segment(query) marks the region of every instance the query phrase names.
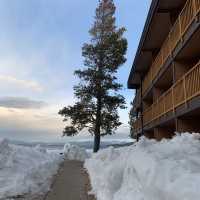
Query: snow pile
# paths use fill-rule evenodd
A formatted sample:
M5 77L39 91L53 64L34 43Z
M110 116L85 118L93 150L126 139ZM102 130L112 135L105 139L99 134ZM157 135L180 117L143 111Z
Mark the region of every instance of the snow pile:
M38 146L37 148L24 147L15 145L11 145L7 140L0 139L0 199L12 198L18 195L31 194L42 194L48 191L51 181L52 176L57 172L59 165L62 160L61 157L54 154L48 154Z
M126 147L118 149L110 148L103 150L98 153L93 155L90 159L86 160L85 165L90 175L92 187L93 188L92 192L96 195L98 200L181 200L200 200L200 192L199 188L200 182L200 134L192 134L186 133L184 134L175 136L172 140L165 140L158 142L144 138L138 143L129 147Z
M35 146L35 149L43 153L47 153L47 150L44 148L40 146L42 145L39 144Z
M8 141L5 139L0 139L0 170L4 167L7 160L7 158L11 152L11 149L8 145Z
M85 149L75 145L70 145L72 144L68 143L66 145L65 143L64 150L64 154L66 159L70 160L74 160L85 161L85 159L89 157L89 156Z

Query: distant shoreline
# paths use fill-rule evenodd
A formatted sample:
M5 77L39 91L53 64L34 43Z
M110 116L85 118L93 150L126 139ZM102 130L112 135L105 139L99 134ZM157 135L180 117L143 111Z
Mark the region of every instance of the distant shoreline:
M36 142L31 142L13 141L9 140L10 143L13 144L28 147L34 147L38 145L39 145L44 148L52 150L62 150L64 146L67 143L61 142L63 143L54 143ZM112 146L116 148L133 145L135 141L131 142L120 140L109 140L107 141L102 141L101 144L101 148L103 149ZM93 141L75 141L71 142L68 142L73 145L77 145L83 148L88 149L92 149L93 147Z

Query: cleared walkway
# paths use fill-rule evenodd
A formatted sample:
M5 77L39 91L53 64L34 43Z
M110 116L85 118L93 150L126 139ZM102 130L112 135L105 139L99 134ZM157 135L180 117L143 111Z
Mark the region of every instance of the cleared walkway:
M94 200L94 197L86 195L89 188L89 181L88 176L84 170L83 167L83 163L78 161L65 161L62 168L60 170L53 183L52 188L45 198L45 200Z

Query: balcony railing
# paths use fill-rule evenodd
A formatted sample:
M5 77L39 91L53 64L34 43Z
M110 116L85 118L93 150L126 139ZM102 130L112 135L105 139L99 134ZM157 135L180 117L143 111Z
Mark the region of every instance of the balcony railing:
M138 90L134 99L133 104L134 109L138 109L136 108L140 107L141 103L141 90Z
M167 60L172 54L178 43L183 40L183 37L186 32L191 24L196 18L200 11L200 0L188 0L185 5L178 18L162 46L161 49L152 65L149 70L143 82L143 95L147 90L150 86L152 82L158 74L160 71L162 67Z
M188 101L199 95L200 95L200 61L191 69L180 79L168 90L162 95L158 98L156 102L146 110L145 110L143 114L144 120L144 126L148 125L148 124L171 111L175 112L177 107L184 104L187 106ZM141 121L142 120L138 119L135 124L134 127L136 131L137 132L141 127Z
M139 118L133 123L133 127L135 132L139 131L140 128L141 130L141 118Z

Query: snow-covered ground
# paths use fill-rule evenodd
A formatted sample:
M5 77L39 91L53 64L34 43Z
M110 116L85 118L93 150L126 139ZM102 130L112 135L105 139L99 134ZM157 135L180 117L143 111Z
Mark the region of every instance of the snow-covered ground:
M56 174L63 159L76 160L84 161L89 155L84 148L81 148L75 145L72 145L67 143L61 151L61 149L55 150L49 150L38 145L34 147L28 147L11 144L8 140L4 139L0 139L0 199L13 199L18 196L35 196L33 195L41 196L46 193L49 189L52 182L53 175ZM64 155L59 155L62 153Z
M32 147L27 147L10 144L7 140L0 139L0 199L11 199L16 196L30 194L43 194L47 192L51 184L53 175L56 174L60 164L63 160L63 158L71 160L79 160L84 161L86 158L85 165L91 178L92 192L97 196L97 200L189 200L200 200L200 192L199 188L200 182L200 135L186 133L176 136L171 140L164 140L160 142L153 140L149 140L143 137L140 142L129 147L117 148L110 147L90 156L86 150L75 145L66 144L62 152L63 156L59 155L62 151L48 151L40 146Z
M62 158L56 154L52 153L47 153L46 150L38 146L34 148L28 147L24 147L10 144L6 139L0 139L0 199L10 199L15 196L22 195L30 194L31 195L36 194L38 195L46 193L51 185L52 177L58 171L59 165L62 161Z
M200 134L190 134L186 133L184 134L175 136L172 140L165 140L158 142L144 138L138 143L129 147L125 147L118 149L110 148L103 150L96 154L93 154L92 158L86 160L85 165L90 175L92 187L92 192L97 196L97 200L200 200L200 191L199 187L200 183Z

